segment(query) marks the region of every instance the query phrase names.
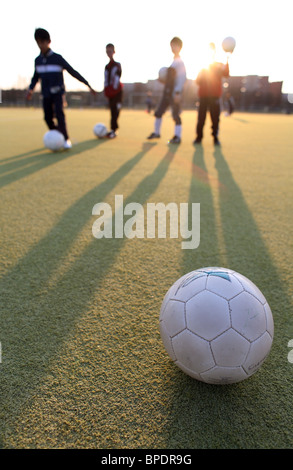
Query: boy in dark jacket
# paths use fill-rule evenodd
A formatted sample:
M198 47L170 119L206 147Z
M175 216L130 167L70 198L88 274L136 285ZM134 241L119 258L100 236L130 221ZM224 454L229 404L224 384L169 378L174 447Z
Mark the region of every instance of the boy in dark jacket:
M66 62L62 56L52 51L50 47L51 39L48 31L38 27L35 31L35 39L40 49L40 55L35 60L35 71L30 84L27 94L27 99L31 99L34 88L39 80L41 80L41 87L43 99L44 118L49 129L57 129L64 135L65 141L64 148L68 149L72 147L68 134L67 129L65 116L63 108L63 100L65 92L63 73L63 69L67 70L72 76L89 87L90 91L95 95L95 92L84 78ZM57 120L57 126L54 121L54 116Z

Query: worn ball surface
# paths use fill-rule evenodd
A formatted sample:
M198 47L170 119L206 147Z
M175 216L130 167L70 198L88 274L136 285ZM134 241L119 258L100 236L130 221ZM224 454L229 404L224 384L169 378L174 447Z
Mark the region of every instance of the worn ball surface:
M93 131L96 136L96 137L100 138L104 138L107 134L107 127L102 123L97 123L94 127Z
M232 270L218 267L207 267L188 273L176 281L167 292L162 304L160 314L160 332L163 343L168 354L175 364L187 374L200 381L212 384L229 384L239 382L253 375L259 368L265 360L269 353L272 345L274 330L273 318L269 305L261 291L246 277Z
M58 151L64 148L65 140L64 136L63 135L60 131L56 130L50 130L45 133L43 140L45 147L52 151Z

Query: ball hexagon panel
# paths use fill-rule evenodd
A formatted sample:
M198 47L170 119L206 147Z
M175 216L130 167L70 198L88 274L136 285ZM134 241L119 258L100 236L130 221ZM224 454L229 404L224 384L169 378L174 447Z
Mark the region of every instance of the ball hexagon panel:
M229 368L216 366L214 368L201 374L202 380L207 383L214 384L223 385L231 383L236 383L241 381L247 378L247 374L245 372L242 367L233 367Z
M257 298L245 291L244 291L230 301L230 311L233 328L250 341L253 341L263 334L266 329L266 316L264 308L262 304Z
M186 327L185 318L185 303L180 301L174 300L169 300L165 308L162 312L160 317L160 321L164 323L166 329L170 337L171 337L177 334L181 331Z
M227 301L217 295L205 290L195 296L186 303L186 320L187 328L191 330L191 331L207 340L211 340L226 330L230 327L230 323L229 306Z
M225 366L230 367L237 366L241 366L245 360L249 351L250 347L250 342L234 330L230 328L211 342L211 347L214 357L216 364L220 366Z
M236 275L238 280L240 281L245 291L246 291L253 295L263 304L267 303L266 302L266 300L264 296L257 286L251 281L247 278L241 274L237 273Z
M205 289L207 276L197 271L194 271L182 277L178 286L177 287L176 292L174 297L178 300L188 301L192 297Z
M268 332L266 331L263 335L256 340L252 342L250 350L246 359L243 365L243 367L248 374L251 375L259 368L266 358L270 351L272 343L272 338Z
M179 362L178 366L182 365L191 371L197 374L206 370L214 366L214 362L210 347L209 342L193 334L187 329L172 338L172 344L175 355L178 362Z
M188 375L193 378L201 381L202 380L200 374L196 373L194 370L190 370L189 368L184 366L181 362L177 361L175 363L182 371Z
M161 311L160 316L167 303L170 299L175 298L176 291L178 290L178 286L179 287L182 280L185 276L183 276L177 280L168 290L165 295L161 306L160 313Z
M234 297L244 290L242 284L238 281L236 277L229 273L226 274L224 270L221 276L221 272L218 272L216 275L210 274L207 279L206 288L211 291L223 297L228 300Z

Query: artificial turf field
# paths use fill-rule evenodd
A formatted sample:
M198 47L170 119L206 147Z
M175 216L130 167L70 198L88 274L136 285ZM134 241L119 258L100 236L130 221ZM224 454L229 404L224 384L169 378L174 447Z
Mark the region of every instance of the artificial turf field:
M42 139L46 129L40 109L1 109L0 113L1 169L1 303L0 336L1 347L0 380L1 447L5 449L29 448L166 449L212 449L293 448L293 363L288 361L288 343L293 337L292 297L293 289L292 263L293 147L293 116L240 113L221 118L221 147L214 148L207 119L202 147L193 147L196 111L184 111L182 143L178 146L166 144L173 135L173 123L169 113L164 116L161 141L149 142L145 138L153 129L153 117L140 110L122 110L119 137L113 140L97 140L91 131L96 122L109 123L108 110L66 110L73 149L62 153L52 153L43 148ZM275 334L271 353L260 369L249 379L234 385L208 385L190 378L172 363L164 349L159 332L159 311L165 293L177 278L188 272L206 266L219 266L234 269L252 280L265 295L274 316ZM92 234L92 226L97 217L92 215L92 207L99 202L107 202L114 208L114 195L123 195L125 203L172 202L199 202L201 206L201 242L196 250L181 250L181 239L95 239Z

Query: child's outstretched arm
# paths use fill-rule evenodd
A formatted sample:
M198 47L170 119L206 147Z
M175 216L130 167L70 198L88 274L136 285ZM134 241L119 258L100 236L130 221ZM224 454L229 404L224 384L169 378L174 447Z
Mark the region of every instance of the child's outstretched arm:
M94 95L96 94L95 90L91 87L87 80L77 71L62 57L62 65L65 70L67 70L68 73L78 80L86 85Z
M35 87L39 79L39 75L36 70L35 71L28 89L26 92L26 99L29 100L31 99L33 94L33 90Z

